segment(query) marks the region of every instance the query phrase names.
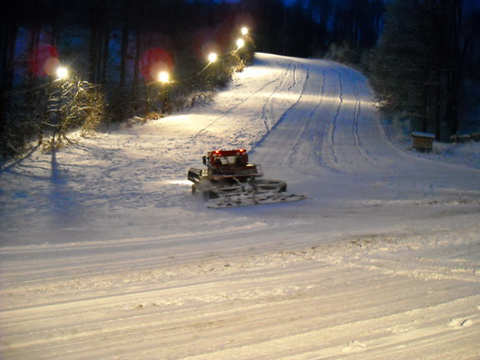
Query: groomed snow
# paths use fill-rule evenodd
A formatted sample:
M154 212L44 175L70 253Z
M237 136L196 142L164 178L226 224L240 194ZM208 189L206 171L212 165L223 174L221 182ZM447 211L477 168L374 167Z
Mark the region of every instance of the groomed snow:
M61 151L54 156L37 152L22 162L7 167L0 175L0 337L0 359L148 359L480 359L480 163L477 145L467 145L459 151L436 144L434 154L417 154L404 143L391 142L382 127L367 80L354 70L332 62L283 57L258 53L255 61L224 91L220 92L212 104L141 125L116 128ZM295 203L213 210L191 195L185 172L191 166L201 166L201 156L213 148L249 148L253 162L261 164L267 177L287 180L290 192L306 194L308 199Z

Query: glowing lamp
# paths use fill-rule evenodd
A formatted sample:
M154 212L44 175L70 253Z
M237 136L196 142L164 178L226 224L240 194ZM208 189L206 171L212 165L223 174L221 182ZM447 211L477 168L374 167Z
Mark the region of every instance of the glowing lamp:
M236 41L237 47L238 49L242 48L245 44L245 41L243 39L239 39Z
M244 34L244 36L248 34L249 30L247 27L242 27L241 32L243 36Z
M209 62L214 62L216 61L218 56L217 55L217 54L212 52L212 53L209 54L208 57Z
M69 72L67 68L65 67L58 67L55 72L57 77L57 79L64 79L68 78Z
M165 71L161 71L159 74L158 79L160 82L165 83L169 82L170 77L169 73Z

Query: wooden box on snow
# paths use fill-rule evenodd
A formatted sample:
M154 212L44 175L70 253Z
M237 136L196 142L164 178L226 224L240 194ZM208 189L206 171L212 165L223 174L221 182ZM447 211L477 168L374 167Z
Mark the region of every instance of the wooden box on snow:
M413 147L417 150L419 151L428 152L432 151L433 145L433 141L435 138L435 134L423 132L415 131L413 132L412 133L413 143Z

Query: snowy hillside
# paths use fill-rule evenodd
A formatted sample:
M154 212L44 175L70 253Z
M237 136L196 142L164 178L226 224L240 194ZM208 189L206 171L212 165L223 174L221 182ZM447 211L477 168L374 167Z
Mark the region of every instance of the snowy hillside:
M383 129L366 79L356 71L332 62L256 54L256 61L208 106L143 124L114 129L91 139L79 139L79 144L53 156L36 153L21 163L6 168L0 175L0 304L0 358L5 359L364 359L480 359L480 167L475 153L465 162L461 157L417 154L389 141ZM308 199L295 203L213 210L191 195L185 172L191 166L201 166L201 157L210 149L244 147L251 151L251 161L261 164L267 178L285 179L291 192L307 194Z

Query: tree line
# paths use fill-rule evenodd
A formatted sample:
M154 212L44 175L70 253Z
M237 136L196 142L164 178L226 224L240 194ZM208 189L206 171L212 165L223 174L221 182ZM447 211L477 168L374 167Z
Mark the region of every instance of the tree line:
M73 2L65 0L5 0L0 3L0 152L3 157L23 150L27 140L59 128L59 119L75 126L84 123L89 130L93 125L123 120L138 115L144 117L153 116L211 99L213 88L227 84L233 73L252 60L254 51L304 57L325 57L360 67L370 78L385 114L412 122L412 130L433 132L437 138L444 141L466 128L478 127L478 119L472 118L480 98L478 86L480 49L478 37L480 23L479 6L475 0L298 0L288 6L281 0L242 0L236 3L206 0L80 0ZM54 69L60 65L68 66L72 74L68 84L55 80ZM237 49L235 42L243 25L250 29L245 48ZM162 70L169 71L175 83L160 86L155 76ZM206 56L214 51L221 57L217 63L209 65ZM84 96L75 97L81 87Z
M333 46L337 48L344 47L349 48L349 55L344 61L358 62L363 50L373 47L377 42L381 34L383 21L384 5L384 0L297 0L287 7L282 0L242 0L242 9L251 13L256 22L256 45L263 51L279 54L303 57L324 57Z
M401 121L409 121L412 130L433 133L437 140L446 141L457 139L466 133L473 133L476 140L480 125L480 37L480 4L475 1L463 0L395 0L388 5L385 20L385 29L380 42L373 52L370 62L368 72L382 108L388 116L395 117Z
M254 51L253 38L240 33L241 26L249 26L250 17L235 4L219 4L215 1L159 0L81 0L74 2L63 0L7 0L0 3L0 91L0 150L2 156L9 156L23 151L27 142L36 136L44 143L46 133L53 134L53 139L65 139L65 131L79 124L90 130L92 125L124 120L134 116L151 117L212 98L212 89L226 85L233 74L252 60ZM65 66L71 74L67 79L58 79L54 71L60 66ZM171 81L162 84L158 80L159 72L168 72ZM210 64L206 57L212 52L218 55L218 61ZM241 49L235 42L240 37L244 40Z

